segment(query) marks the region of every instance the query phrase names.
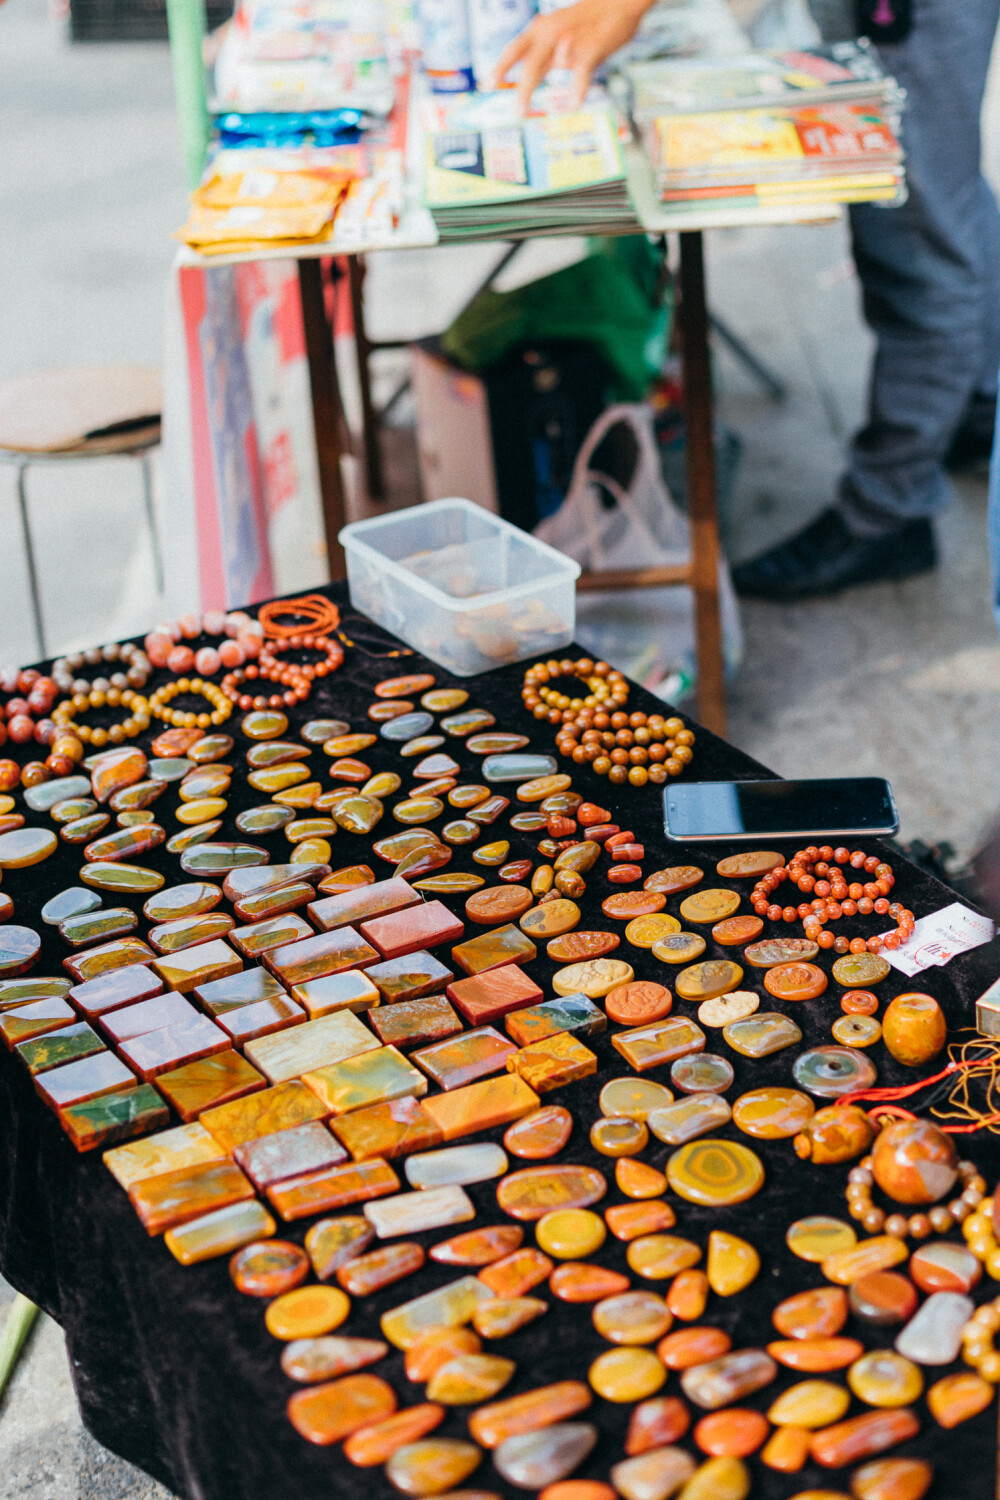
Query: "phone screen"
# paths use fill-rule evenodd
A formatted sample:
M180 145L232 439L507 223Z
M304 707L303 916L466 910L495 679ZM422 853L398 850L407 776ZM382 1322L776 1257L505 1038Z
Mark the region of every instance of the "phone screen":
M668 786L664 792L664 819L667 835L676 841L771 836L828 836L870 833L895 833L898 829L898 819L890 784L882 777L686 783Z

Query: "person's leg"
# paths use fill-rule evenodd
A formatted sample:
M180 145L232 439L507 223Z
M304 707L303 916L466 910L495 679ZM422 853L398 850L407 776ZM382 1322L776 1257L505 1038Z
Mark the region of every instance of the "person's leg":
M910 199L896 209L861 204L852 210L852 229L866 317L879 340L872 376L868 422L853 442L837 505L777 549L734 569L734 579L742 592L789 598L878 578L905 576L934 565L935 551L929 519L950 496L942 465L950 443L986 373L1000 361L1000 214L980 172L980 112L991 45L1000 13L1000 0L914 0L913 28L906 40L881 49L887 67L908 90L904 129Z
M1000 629L1000 412L998 412L995 441L993 446L989 480L988 503L988 522L989 544L993 586L993 607L998 629Z

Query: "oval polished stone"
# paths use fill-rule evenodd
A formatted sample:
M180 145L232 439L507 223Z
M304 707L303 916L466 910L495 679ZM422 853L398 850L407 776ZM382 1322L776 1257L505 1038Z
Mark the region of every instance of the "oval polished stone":
M698 1022L712 1028L725 1030L732 1022L743 1020L752 1015L758 1010L760 1002L758 996L748 991L736 990L703 1002L698 1009Z
M58 847L57 835L51 830L46 828L22 827L0 835L0 869L17 869L31 866L49 857Z
M291 1341L285 1345L281 1355L282 1370L290 1379L309 1384L336 1378L377 1362L389 1352L389 1345L378 1340L337 1336L325 1336L320 1338Z
M417 711L392 718L383 724L379 732L382 738L394 742L403 742L428 733L435 726L432 714L422 711Z
M561 936L577 926L581 916L580 909L574 901L564 898L549 901L526 912L520 919L519 924L522 930L535 941L552 939Z
M632 966L622 960L603 958L598 958L570 965L557 971L550 982L557 995L581 993L592 999L602 998L615 988L631 981L635 975Z
M496 926L515 920L530 908L534 898L526 887L518 885L488 887L476 892L468 898L465 904L465 913L469 920L481 925Z
M476 755L500 755L509 754L525 748L530 742L529 736L505 732L488 732L471 736L466 742L466 748Z
M644 1122L652 1111L672 1102L674 1095L661 1084L644 1078L621 1077L610 1081L602 1087L599 1102L604 1117L618 1117Z
M920 1369L910 1360L890 1350L878 1349L864 1354L850 1366L847 1372L848 1385L858 1399L873 1407L892 1408L908 1405L917 1400L923 1392L924 1382Z
M593 868L601 854L601 846L590 840L585 840L561 851L555 859L555 870L571 870L581 874L587 873Z
M672 1006L672 994L666 987L651 981L633 981L609 991L605 1001L605 1009L609 1017L620 1024L628 1026L644 1025L661 1019L670 1013Z
M520 1220L537 1220L550 1211L563 1208L585 1208L600 1200L607 1190L606 1178L596 1169L584 1166L565 1165L559 1166L526 1168L510 1173L497 1187L497 1203L503 1211Z
M438 817L444 810L444 803L433 797L419 796L395 804L392 810L393 817L399 822L407 825L421 823Z
M363 731L337 736L326 741L323 746L324 753L334 759L335 763L330 769L330 775L346 779L338 767L337 758L342 757L352 758L377 743L378 736L373 733ZM365 766L365 776L371 775L369 769ZM359 767L364 763L356 762Z
M654 957L662 962L674 965L690 963L700 957L706 947L706 940L699 935L679 931L660 938L654 943L651 950Z
M666 1446L650 1448L614 1465L611 1475L616 1491L627 1500L664 1500L678 1492L695 1471L695 1461L685 1450L670 1445L672 1439L665 1439Z
M208 764L222 760L234 750L234 740L227 734L218 733L200 737L189 746L186 752L188 758L200 765Z
M908 1271L912 1279L921 1290L929 1293L943 1290L967 1293L979 1282L982 1274L982 1265L967 1247L948 1241L936 1241L919 1246L911 1255Z
M493 1449L493 1462L501 1477L519 1488L537 1491L566 1477L581 1465L598 1442L597 1428L588 1423L557 1423L539 1430L513 1435Z
M590 1129L590 1143L600 1154L616 1158L636 1155L648 1145L649 1131L643 1122L622 1118L600 1119L593 1122Z
M665 1367L653 1351L639 1347L624 1347L605 1351L594 1360L589 1369L588 1378L595 1391L606 1400L618 1403L631 1403L645 1399L655 1394L665 1382L667 1374Z
M118 812L116 822L120 828L134 827L155 822L155 816L152 811L144 810Z
M863 1015L854 1015L848 1014L840 1017L832 1026L831 1032L835 1041L848 1047L863 1048L873 1045L882 1038L882 1026L874 1017Z
M60 837L64 842L75 844L87 842L106 828L110 821L110 815L106 813L98 813L64 824L60 829Z
M858 954L852 953L844 954L833 963L832 973L834 980L845 987L862 987L867 988L880 982L892 971L888 961L879 954L867 952Z
M60 935L73 947L80 947L133 932L138 927L138 920L134 912L127 908L107 908L67 918L59 926ZM0 944L4 929L0 926Z
M953 1137L946 1135L932 1122L918 1119L892 1121L880 1131L872 1148L871 1163L876 1184L897 1203L909 1205L927 1205L945 1196L955 1184L958 1172L958 1160Z
M794 1255L811 1263L820 1263L829 1255L835 1252L852 1248L857 1240L856 1232L850 1224L840 1219L821 1215L805 1217L792 1223L786 1232L786 1243Z
M186 825L203 824L219 817L225 812L228 806L226 799L211 797L183 803L176 811L175 815L178 821Z
M134 828L126 828L88 844L84 850L84 857L91 862L113 862L133 858L157 847L165 841L166 835L162 827L155 823Z
M890 1327L906 1322L916 1310L918 1299L916 1288L904 1275L890 1270L873 1270L861 1275L850 1284L848 1295L851 1313L862 1322L877 1327Z
M934 1472L932 1465L924 1460L904 1458L875 1459L855 1471L851 1477L851 1493L855 1500L922 1500L933 1480Z
M811 1338L777 1340L767 1344L767 1352L783 1366L798 1371L812 1373L826 1373L844 1368L858 1358L864 1351L864 1347L859 1340L846 1337L809 1337Z
M426 879L411 881L415 889L426 892L455 894L464 893L478 889L486 883L484 877L465 872L456 871L445 875L434 875Z
M73 776L51 780L24 790L24 802L29 809L36 812L49 811L65 800L72 798L89 797L91 790L90 780L83 776ZM14 805L13 801L4 811L11 811Z
M666 904L666 896L656 892L632 891L616 893L604 899L601 904L603 913L609 917L629 921L635 918L660 913Z
M79 871L79 877L83 883L96 889L114 891L151 892L159 890L165 883L165 877L157 872L142 867L120 862L106 863L87 864Z
M321 837L307 836L297 843L289 857L291 862L304 865L328 864L332 856L331 846L327 840Z
M669 895L693 888L704 879L704 872L701 868L689 865L666 867L651 874L644 880L644 889Z
M246 762L252 768L264 767L290 761L300 761L308 759L311 752L309 748L291 741L271 741L255 743L246 752ZM323 738L331 738L332 732Z
M763 1388L777 1378L778 1366L763 1350L748 1348L725 1354L704 1364L687 1369L681 1373L681 1386L687 1398L703 1409L714 1410L727 1406Z
M435 713L447 713L461 708L468 701L469 693L465 689L449 688L433 689L424 693L420 700L422 706L429 711Z
M165 847L168 853L182 853L196 844L208 842L222 828L222 820L213 820L208 822L180 830L167 840Z
M440 726L448 736L464 738L473 733L483 732L497 723L494 716L484 709L473 708L449 716L440 720Z
M415 706L414 701L402 699L392 700L379 700L369 705L367 709L367 715L373 722L382 723L394 718L413 713Z
M754 1247L746 1241L725 1231L712 1230L710 1234L706 1270L711 1288L717 1295L726 1297L734 1295L753 1282L760 1270L760 1256Z
M740 898L737 893L722 889L709 888L697 892L681 901L679 909L680 917L686 922L702 925L714 924L733 915L739 908Z
M560 963L570 963L592 958L600 958L616 950L620 945L620 938L614 933L598 931L575 931L550 941L547 945L546 952L548 957Z
M451 862L452 851L442 844L417 849L402 859L396 867L396 874L401 878L405 878L412 883L412 877L441 869ZM465 889L474 888L466 885Z
M674 1235L658 1233L639 1237L629 1242L626 1255L629 1266L637 1274L652 1280L672 1279L680 1272L698 1264L702 1257L701 1247L689 1240Z
M795 1090L777 1086L766 1086L743 1094L733 1105L733 1122L746 1134L764 1139L780 1139L793 1136L806 1125L814 1112L815 1107L807 1095Z
M188 849L182 854L181 867L185 873L195 875L224 875L236 869L255 867L267 864L270 858L268 851L252 844L221 842L202 843Z
M687 1201L708 1206L744 1202L759 1191L764 1181L764 1167L754 1152L741 1144L720 1139L692 1141L673 1153L667 1164L667 1176L672 1190Z
M878 1453L915 1437L921 1427L917 1416L906 1407L895 1410L872 1411L836 1424L817 1433L812 1442L811 1453L814 1460L824 1467L838 1468Z
M884 1234L871 1237L848 1250L834 1252L822 1262L823 1274L831 1281L842 1286L848 1286L872 1273L886 1270L906 1260L908 1254L905 1241L891 1235Z
M491 783L524 782L532 778L544 778L558 771L558 763L555 758L547 755L514 752L491 754L482 762L482 773L485 780ZM549 793L544 791L538 801ZM552 791L558 790L553 786Z
M734 1078L734 1071L727 1059L708 1053L701 1053L679 1058L672 1063L670 1075L671 1083L684 1094L723 1093L731 1086Z
M545 828L547 824L547 817L542 811L523 811L513 814L510 820L511 827L521 832L537 832Z
M772 1310L772 1321L777 1331L789 1338L804 1340L836 1336L841 1330L848 1318L848 1296L841 1287L826 1286L797 1293L783 1300Z
M436 1437L428 1437L404 1445L395 1451L385 1465L386 1475L395 1488L407 1496L418 1497L440 1494L444 1492L463 1493L455 1488L477 1468L482 1456L481 1451L475 1444L463 1439Z
M247 776L248 784L256 790L269 794L274 794L308 781L311 776L308 767L298 763L285 763L252 771Z
M448 803L457 808L462 809L475 807L488 799L490 795L488 788L478 784L469 784L453 787L448 793Z
M567 1260L584 1258L594 1253L604 1243L606 1232L604 1221L600 1216L586 1209L561 1209L544 1214L536 1224L535 1234L539 1247L548 1254L558 1259Z
M621 1273L599 1265L576 1261L563 1263L554 1269L549 1278L549 1287L554 1296L563 1301L571 1303L593 1303L609 1296L618 1294L628 1289L630 1279Z
M426 1402L405 1409L390 1417L368 1424L351 1434L344 1442L344 1455L352 1464L364 1468L371 1468L388 1460L400 1449L423 1438L444 1420L445 1409L437 1403Z
M270 1303L265 1314L265 1321L268 1331L277 1339L288 1340L320 1336L331 1332L345 1320L350 1310L350 1300L341 1289L324 1286L308 1286L287 1292Z
M230 787L232 773L229 767L211 765L196 769L184 777L178 792L180 800L187 802L198 800L202 797L223 796Z
M93 799L83 797L79 798L70 798L59 802L52 807L50 814L54 822L61 823L69 822L94 814L98 809L98 804ZM19 824L9 826L23 826L23 818Z
M704 1314L710 1290L709 1283L704 1271L696 1269L690 1269L681 1272L672 1282L666 1298L669 1309L676 1318L686 1322L694 1322Z
M531 1112L509 1126L503 1137L505 1147L513 1155L522 1159L533 1160L546 1159L557 1154L567 1142L573 1127L573 1118L569 1111L561 1106L545 1106Z
M268 740L277 738L288 730L288 716L279 710L255 710L245 715L240 726L244 736L254 740ZM189 753L192 759L201 759L195 752L199 748L195 745ZM203 745L204 741L197 744Z
M235 822L238 831L250 834L262 834L278 831L284 828L294 820L295 814L293 809L272 804L247 809L237 815Z
M439 837L429 829L414 828L408 831L396 833L373 843L372 848L374 854L388 863L396 865L409 854L419 849L436 846Z
M569 790L573 781L568 774L556 772L548 775L537 775L519 785L516 790L517 801L533 804L541 801L558 792ZM488 760L484 765L484 772L488 780L496 780L485 771Z
M874 1064L862 1053L847 1047L836 1045L813 1048L803 1053L795 1060L792 1070L794 1081L807 1092L822 1098L836 1098L843 1094L870 1088L875 1082L877 1075Z
M680 999L698 1001L715 998L737 988L743 977L742 967L731 960L709 960L682 970L675 982L675 992Z
M67 918L93 911L101 905L101 899L96 892L80 887L69 887L48 900L42 908L40 915L45 925L56 926Z
M993 1401L993 1386L972 1371L965 1371L946 1376L934 1384L927 1392L927 1404L939 1426L949 1429L969 1419L988 1407Z
M665 912L661 912L635 918L628 925L625 932L625 939L634 946L652 949L657 942L681 931L681 925L676 918Z
M723 1330L713 1327L690 1327L672 1332L657 1345L657 1353L668 1369L675 1371L681 1371L707 1363L729 1352L731 1345L730 1335Z
M771 938L753 944L744 950L744 959L753 966L766 969L785 964L810 962L818 956L820 950L818 944L808 939L784 938Z
M495 867L502 865L507 859L510 851L509 841L499 840L482 845L472 851L472 857L476 862L486 866Z
M712 936L715 942L723 946L741 946L750 942L757 937L763 929L763 922L758 916L742 915L727 918L715 924L712 929Z
M0 927L0 978L11 978L23 974L36 963L41 951L41 938L33 929L4 922ZM80 922L88 919L79 917Z
M615 1166L615 1177L616 1183L622 1193L635 1200L647 1200L658 1196L666 1190L667 1182L664 1174L648 1164L629 1158L619 1158Z
M694 1442L703 1452L714 1455L744 1458L757 1451L765 1441L770 1431L768 1419L758 1412L745 1408L730 1408L724 1411L710 1414L698 1422L693 1433Z
M828 1426L840 1420L846 1413L850 1404L850 1394L844 1387L828 1381L818 1380L806 1380L790 1387L777 1398L768 1410L768 1417L775 1425L816 1429Z
M743 1058L769 1058L773 1052L780 1052L802 1041L802 1033L790 1016L781 1016L780 1011L759 1011L753 1016L746 1016L736 1022L729 1022L723 1029L723 1036L731 1048Z
M760 877L784 864L785 858L782 854L768 850L746 850L722 859L716 866L717 873L724 878L730 879Z
M230 1260L230 1276L238 1290L249 1296L271 1298L297 1287L310 1272L309 1259L300 1247L288 1241L270 1240L253 1242L236 1252Z
M787 1001L804 1001L816 998L826 990L828 981L825 972L811 963L791 963L769 967L764 976L764 987L772 996Z

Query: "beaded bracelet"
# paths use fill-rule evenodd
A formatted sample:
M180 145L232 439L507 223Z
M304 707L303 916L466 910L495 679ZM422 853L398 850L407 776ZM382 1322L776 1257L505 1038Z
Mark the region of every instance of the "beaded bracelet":
M230 717L233 705L220 687L205 681L199 677L191 678L182 677L159 688L150 697L148 706L151 713L169 724L179 727L192 727L207 728L222 724ZM214 705L213 713L196 713L173 709L166 706L175 698L186 694L201 695Z
M86 651L71 653L54 661L51 675L59 691L68 696L77 693L86 693L92 688L105 691L110 687L122 690L129 688L141 690L145 685L152 671L152 663L144 650L128 642L123 644L113 643ZM121 663L120 669L113 671L107 679L100 677L90 681L78 676L84 668L116 664Z
M266 664L263 660L230 672L223 678L220 689L230 703L236 705L244 712L257 709L289 707L305 700L311 691L311 680L296 664L285 664L272 660ZM239 692L244 683L258 680L273 682L283 687L284 691L271 694L251 694Z
M277 639L266 640L261 652L258 664L262 672L265 667L278 667L277 654L292 650L317 651L325 654L326 659L315 663L307 662L293 664L296 671L310 681L331 674L343 664L344 650L338 641L332 640L325 634L295 634Z
M892 950L907 942L916 924L914 914L897 902L890 903L888 897L895 880L891 866L861 851L825 845L798 850L789 864L776 867L758 881L750 895L756 915L790 923L802 920L805 933L824 949L833 948L837 953ZM849 939L823 930L827 922L858 914L887 915L898 923L896 930L883 936ZM802 894L814 899L783 907L772 900L773 894L783 881L790 880ZM863 883L860 879L849 884L842 867L873 877Z
M145 645L153 665L184 675L194 669L204 677L213 675L223 667L236 668L260 655L263 628L243 611L209 611L203 617L193 614L182 615L176 622L163 622L145 638ZM207 645L197 650L182 642L195 640L202 634L227 637L218 648Z
M994 1385L1000 1383L1000 1353L995 1349L994 1338L1000 1327L1000 1297L991 1302L983 1304L977 1308L962 1332L962 1352L965 1363L970 1366L987 1382Z
M53 712L52 721L60 729L69 729L78 740L85 744L89 743L99 748L107 744L121 744L125 739L134 738L148 728L153 702L131 688L121 689L109 686L106 690L92 686L86 693L74 693L72 697L61 702ZM123 707L130 710L129 716L121 723L107 728L82 725L76 721L77 715L92 709L116 708Z
M960 1195L947 1205L937 1204L926 1213L920 1212L907 1216L901 1213L887 1214L873 1203L872 1188L874 1181L871 1156L866 1156L849 1172L846 1193L849 1214L871 1234L888 1234L900 1239L910 1237L920 1240L925 1239L932 1233L945 1234L977 1209L985 1195L987 1186L975 1163L963 1160L958 1163L958 1172L962 1187Z

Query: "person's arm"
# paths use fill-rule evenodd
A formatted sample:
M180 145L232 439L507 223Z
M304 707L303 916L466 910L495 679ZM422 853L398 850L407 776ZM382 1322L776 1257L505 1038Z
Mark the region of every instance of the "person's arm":
M579 103L584 96L595 68L609 56L630 40L654 0L578 0L575 4L547 15L535 17L524 30L504 51L497 66L494 83L500 85L516 64L522 64L516 91L522 108L526 108L535 89L551 68L566 69L573 72L575 102Z

